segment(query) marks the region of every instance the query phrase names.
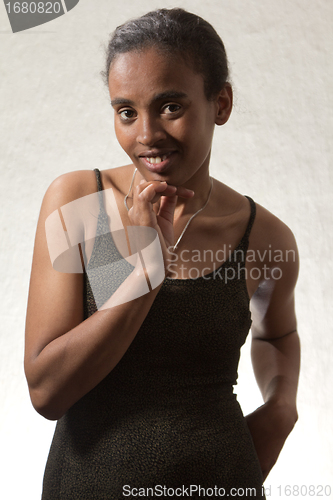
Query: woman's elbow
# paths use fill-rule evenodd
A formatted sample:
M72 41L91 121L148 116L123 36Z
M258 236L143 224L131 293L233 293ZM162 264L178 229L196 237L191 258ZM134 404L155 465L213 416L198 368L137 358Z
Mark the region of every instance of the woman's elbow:
M33 388L29 387L30 398L33 406L36 411L42 416L47 419L53 421L58 420L64 415L66 411L48 394L48 392L40 388Z
M33 366L25 361L24 369L29 391L31 402L35 410L46 419L51 420L57 420L63 416L66 410L63 409L59 403L58 398L56 398L49 386L45 382L42 377L37 376Z

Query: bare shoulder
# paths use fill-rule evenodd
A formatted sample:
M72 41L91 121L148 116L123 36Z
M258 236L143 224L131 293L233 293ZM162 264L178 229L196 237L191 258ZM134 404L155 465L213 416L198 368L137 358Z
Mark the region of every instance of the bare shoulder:
M97 192L97 187L96 176L94 170L79 170L60 175L49 186L44 196L43 205L51 205L58 208L58 207L82 197Z
M289 227L277 217L257 203L256 218L250 235L249 242L248 257L251 261L250 266L262 267L262 269L269 269L271 273L275 273L274 276L283 278L278 280L276 288L283 288L293 290L297 280L299 269L299 258L297 246L294 235ZM265 272L261 274L265 277Z
M257 250L274 249L280 249L282 250L293 249L297 250L295 238L290 228L276 216L256 202L256 214L253 226L250 235L250 247ZM248 199L244 196L221 182L215 180L216 190L217 194L212 204L214 212L223 217L229 217L235 224L243 226L242 229L247 226L250 212L249 203Z
M297 249L297 247L294 235L289 227L282 221L262 206L256 203L256 215L255 222L252 229L250 239L250 244L261 247L270 247L273 249L279 249L283 250L292 249Z
M97 192L97 184L96 175L93 170L76 170L78 171L69 172L61 175L52 182L46 192L45 196L48 198L52 197L55 201L59 198L62 202L65 199L69 201ZM133 164L100 171L101 181L103 189L113 188L120 191L127 190L128 188L128 180L132 177L134 170Z

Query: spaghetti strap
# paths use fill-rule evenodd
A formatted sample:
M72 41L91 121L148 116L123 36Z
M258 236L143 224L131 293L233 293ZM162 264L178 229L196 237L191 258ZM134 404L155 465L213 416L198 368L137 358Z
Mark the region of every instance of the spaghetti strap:
M248 196L245 197L249 200L250 204L251 211L249 221L243 238L247 240L248 240L255 218L256 214L256 205L253 199Z
M102 191L103 189L102 187L101 176L100 172L98 168L95 168L94 170L96 177L98 191Z
M102 216L106 215L104 205L103 194L103 190L101 178L101 174L99 169L95 167L94 171L96 176L97 188L98 196L99 198L100 214Z

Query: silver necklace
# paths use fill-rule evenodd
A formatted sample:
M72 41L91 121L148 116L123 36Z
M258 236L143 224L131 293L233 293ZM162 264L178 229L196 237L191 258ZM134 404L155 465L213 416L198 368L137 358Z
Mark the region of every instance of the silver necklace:
M127 210L128 212L129 210L127 203L127 200L132 189L136 172L137 170L137 168L135 168L132 178L128 193L126 195L124 198L124 203Z
M178 245L187 229L190 223L193 219L195 217L206 207L210 199L211 194L213 186L213 178L211 178L211 185L209 193L206 201L204 205L196 212L191 216L184 228L176 243L173 248L174 251L178 246Z
M209 193L206 201L202 207L190 217L176 243L173 248L174 251L178 246L190 223L201 211L205 209L209 202L213 186L213 178L211 178L211 185ZM134 171L130 186L128 192L124 198L124 203L127 210L128 212L129 210L127 203L127 200L129 196L132 189L137 168Z

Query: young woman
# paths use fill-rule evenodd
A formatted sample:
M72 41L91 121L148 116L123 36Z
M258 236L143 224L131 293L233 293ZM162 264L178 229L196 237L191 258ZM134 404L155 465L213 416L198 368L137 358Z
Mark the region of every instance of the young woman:
M119 26L109 41L106 72L118 141L131 160L129 165L104 171L77 171L61 176L51 184L43 200L36 237L27 314L25 368L32 401L37 411L47 418L58 421L45 473L42 499L117 499L127 497L225 496L263 498L262 483L275 462L297 419L296 395L299 366L299 346L294 308L294 289L298 273L297 250L292 232L267 210L210 176L209 163L214 126L226 124L232 109L232 93L223 43L209 23L181 9L161 9ZM59 241L59 231L53 239L47 233L52 215L90 196L100 197L95 226L88 226L84 214L74 230L84 271L64 272L52 262L50 241ZM252 356L255 373L265 404L244 418L231 386L236 382L240 348L252 326ZM145 245L131 256L126 249L131 247L131 230L138 229L136 240L151 232L159 237L145 254ZM106 193L111 193L124 231L112 231L112 215L106 208ZM63 228L69 230L63 217Z

